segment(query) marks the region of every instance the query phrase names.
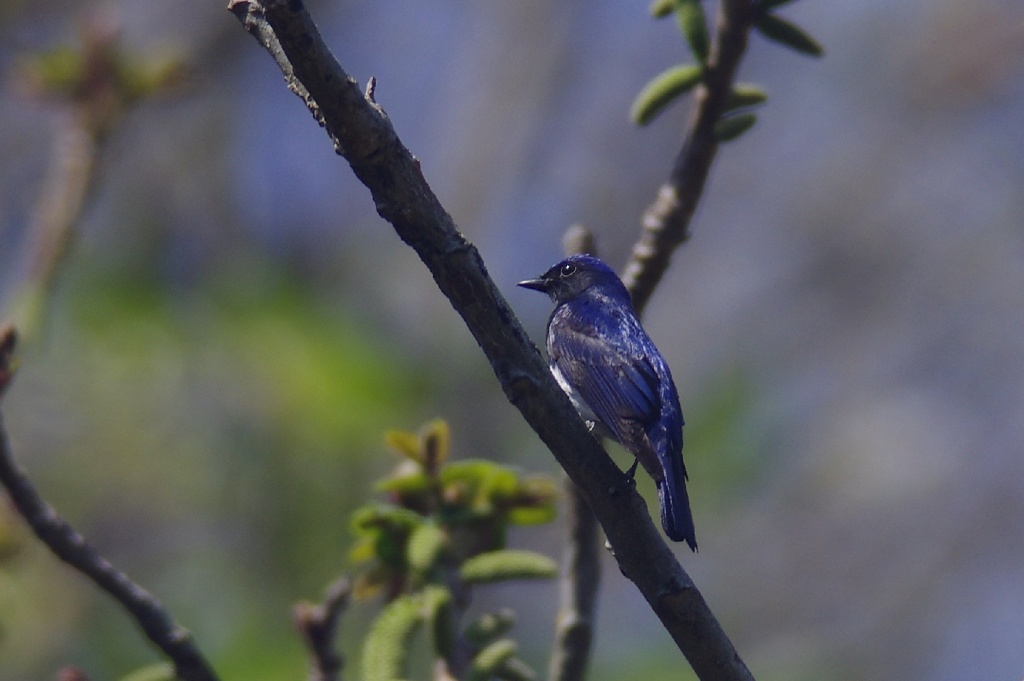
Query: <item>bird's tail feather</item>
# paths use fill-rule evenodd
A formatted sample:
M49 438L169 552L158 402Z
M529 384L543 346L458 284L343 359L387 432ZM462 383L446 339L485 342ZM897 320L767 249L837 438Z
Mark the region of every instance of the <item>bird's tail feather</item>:
M664 476L657 484L661 510L661 517L663 528L669 538L675 541L685 541L692 551L697 551L694 525L685 483L686 475L681 455L676 455L669 461L664 461Z

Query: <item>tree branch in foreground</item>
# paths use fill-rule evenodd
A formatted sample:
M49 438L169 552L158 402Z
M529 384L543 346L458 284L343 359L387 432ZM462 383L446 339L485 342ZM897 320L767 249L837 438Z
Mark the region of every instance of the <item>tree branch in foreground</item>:
M516 406L578 487L604 529L623 574L634 582L701 679L753 679L695 586L655 528L643 500L589 432L549 372L546 364L487 273L479 251L461 235L424 179L418 162L399 140L389 120L368 91L366 96L330 53L300 0L232 0L228 7L277 61L290 88L299 93L358 177L370 190L378 213L393 226L400 238L414 249L483 350L508 399Z
M217 677L192 640L189 632L175 622L170 615L156 599L109 563L48 504L43 500L25 475L14 463L6 432L0 417L0 483L5 487L15 506L28 523L37 537L59 558L84 574L122 605L132 616L148 638L174 663L176 675L183 681L217 681ZM7 326L0 334L0 375L3 386L9 381L14 339L12 327Z
M750 0L722 0L718 16L717 27L703 81L695 93L695 107L683 147L676 159L669 179L660 189L655 200L645 211L642 221L643 230L623 274L623 281L632 295L635 310L639 316L668 267L673 250L689 238L689 225L696 209L719 144L715 134L715 127L725 109L739 63L745 51L756 4Z

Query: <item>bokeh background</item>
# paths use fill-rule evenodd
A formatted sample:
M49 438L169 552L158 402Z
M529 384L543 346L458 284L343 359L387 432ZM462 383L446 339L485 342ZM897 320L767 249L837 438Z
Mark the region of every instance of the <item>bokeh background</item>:
M810 60L754 36L739 76L771 94L753 131L722 149L688 242L646 310L646 325L672 366L687 415L687 455L701 554L676 550L758 679L1024 679L1024 8L1018 0L804 1L781 10L826 45L825 58ZM388 428L412 429L439 415L452 423L455 456L481 456L557 476L556 464L504 398L475 344L416 258L375 214L371 201L264 53L219 2L5 0L0 5L0 299L11 300L23 279L31 224L63 113L17 88L17 65L23 56L75 43L82 20L98 12L120 25L123 49L137 55L175 54L191 65L183 87L130 110L105 145L96 190L3 410L13 449L47 498L114 561L157 595L195 635L225 680L301 678L307 663L288 610L350 568L348 511L374 496L370 485L397 462L382 442ZM688 56L673 23L650 20L643 2L311 2L311 9L339 59L361 81L376 75L378 97L432 185L536 339L542 334L549 303L513 285L559 259L561 234L574 221L591 227L608 262L621 268L637 235L640 214L666 176L689 108L679 104L645 130L626 120L632 97L651 76ZM62 664L78 665L96 679L116 678L159 658L110 601L32 542L5 507L0 526L21 548L0 563L0 680L50 680ZM607 561L591 679L688 678L680 656L641 598ZM553 583L480 591L479 608L514 603L524 658L544 670L557 597ZM377 604L355 606L341 625L350 678L358 676L358 642ZM563 534L559 525L514 533L512 543L558 555Z

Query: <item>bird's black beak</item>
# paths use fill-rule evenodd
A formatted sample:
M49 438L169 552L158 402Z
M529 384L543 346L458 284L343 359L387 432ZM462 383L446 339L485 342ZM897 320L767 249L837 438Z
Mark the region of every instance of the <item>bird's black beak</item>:
M547 293L550 285L549 281L543 278L539 278L535 279L531 279L522 281L517 284L517 286L545 293Z

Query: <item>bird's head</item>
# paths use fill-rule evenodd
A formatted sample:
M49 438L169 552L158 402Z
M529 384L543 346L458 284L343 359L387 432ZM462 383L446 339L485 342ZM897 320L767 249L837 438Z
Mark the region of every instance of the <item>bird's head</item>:
M628 301L631 297L614 271L598 258L587 255L574 255L554 265L545 272L540 277L519 282L518 286L546 293L557 305L573 299L588 292L594 292Z

